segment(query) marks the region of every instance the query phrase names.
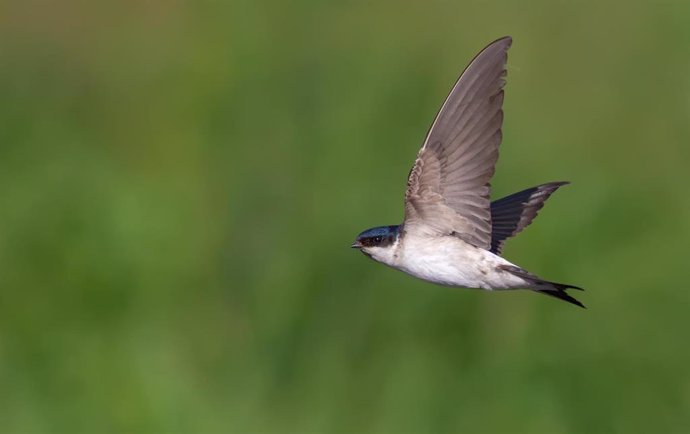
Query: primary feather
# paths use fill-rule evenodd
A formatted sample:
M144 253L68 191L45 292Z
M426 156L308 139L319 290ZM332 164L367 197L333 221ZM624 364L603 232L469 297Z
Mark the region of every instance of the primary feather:
M568 184L568 182L552 182L518 192L511 195L495 201L491 203L492 236L490 252L500 255L506 239L514 236L520 232L534 220L546 200L561 186Z
M507 52L512 42L511 38L507 37L495 41L479 53L461 75L435 118L408 178L408 185L405 197L405 227L420 227L438 234L454 234L473 245L488 250L491 245L490 181L498 155L498 147L501 141L503 89L505 83Z

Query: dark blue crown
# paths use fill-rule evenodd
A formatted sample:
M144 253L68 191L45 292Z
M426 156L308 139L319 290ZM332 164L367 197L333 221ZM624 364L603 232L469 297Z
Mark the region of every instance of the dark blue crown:
M384 226L368 229L364 231L358 235L357 239L369 238L378 237L378 236L386 238L391 236L395 236L399 231L400 226L396 225L392 226Z

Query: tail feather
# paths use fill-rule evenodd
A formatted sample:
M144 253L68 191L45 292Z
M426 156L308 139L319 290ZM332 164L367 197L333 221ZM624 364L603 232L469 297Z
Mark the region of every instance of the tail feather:
M559 284L551 282L547 283L554 287L553 289L535 289L536 292L551 296L562 300L586 309L586 308L580 301L569 295L566 291L566 289L571 288L581 290L583 289L576 287L563 284Z
M518 267L512 266L502 266L500 268L517 276L522 278L527 281L533 286L529 287L536 292L560 299L567 302L586 309L586 308L580 301L569 295L566 291L569 289L584 291L584 289L574 285L558 283L544 280Z

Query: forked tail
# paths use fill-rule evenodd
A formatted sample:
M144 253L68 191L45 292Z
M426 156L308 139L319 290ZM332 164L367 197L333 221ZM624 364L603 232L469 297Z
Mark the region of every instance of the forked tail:
M573 285L551 282L542 279L518 267L510 266L501 266L502 269L525 280L531 284L530 289L543 294L551 296L583 308L587 308L579 301L566 292L567 289L574 289L582 291L585 289Z

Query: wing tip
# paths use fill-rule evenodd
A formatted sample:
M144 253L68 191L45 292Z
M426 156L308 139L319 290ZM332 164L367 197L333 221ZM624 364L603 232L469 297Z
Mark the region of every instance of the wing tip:
M570 181L558 181L554 182L550 182L540 185L536 187L537 192L546 192L549 196L561 187L571 184Z
M501 43L505 45L507 49L508 48L512 45L513 40L512 36L508 35L501 37L492 42L490 45Z
M486 51L494 51L498 49L503 52L503 55L506 56L508 51L512 46L513 40L511 36L504 36L497 39L488 44L476 57L479 57L479 55Z

